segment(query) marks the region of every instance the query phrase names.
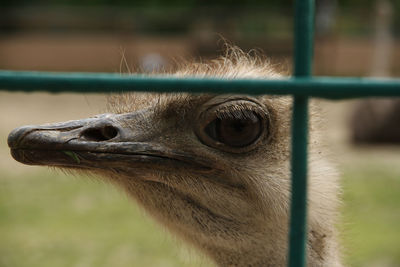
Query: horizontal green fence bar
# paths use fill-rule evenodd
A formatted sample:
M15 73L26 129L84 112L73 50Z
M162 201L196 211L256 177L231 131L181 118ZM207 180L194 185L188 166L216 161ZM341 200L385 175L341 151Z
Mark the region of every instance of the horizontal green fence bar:
M133 75L126 75L106 73L64 73L40 72L0 71L0 90L29 92L44 91L56 93L61 92L79 92L88 93L142 91L164 92L221 93L266 94L306 96L333 99L338 99L375 96L383 97L388 96L400 96L400 79L383 79L318 77L308 78L290 78L278 80L255 80L247 79L235 80L188 78L184 79L172 77Z

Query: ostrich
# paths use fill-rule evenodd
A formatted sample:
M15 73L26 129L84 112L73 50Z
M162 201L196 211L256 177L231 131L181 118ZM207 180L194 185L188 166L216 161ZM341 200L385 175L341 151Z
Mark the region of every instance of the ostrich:
M7 139L12 155L17 161L31 165L45 165L95 174L121 187L157 221L167 227L170 231L208 256L219 266L285 266L287 261L288 226L290 189L290 117L292 106L291 97L264 96L196 94L145 94L131 93L109 97L109 112L86 119L36 126L25 126L13 130ZM318 129L318 111L312 106L310 124L310 169L307 256L308 266L341 267L335 228L337 201L337 174L324 157ZM271 65L237 50L207 63L190 64L170 75L178 76L215 77L226 79L245 78L278 78L282 75L274 71Z

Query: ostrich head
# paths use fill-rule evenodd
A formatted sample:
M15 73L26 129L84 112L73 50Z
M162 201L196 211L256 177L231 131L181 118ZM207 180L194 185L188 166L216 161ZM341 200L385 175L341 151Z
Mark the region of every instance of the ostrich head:
M176 234L202 251L221 266L286 266L288 219L290 188L290 127L291 99L287 97L265 96L192 94L128 94L109 97L110 112L86 119L38 126L27 126L16 129L9 135L8 141L12 155L16 160L26 164L52 166L94 173L120 186L159 222ZM307 257L310 266L340 266L337 254L334 225L336 198L336 176L321 154L319 139L312 119L311 132L310 157L309 230ZM208 63L190 64L172 75L178 76L217 77L226 79L243 78L279 78L269 65L237 52Z

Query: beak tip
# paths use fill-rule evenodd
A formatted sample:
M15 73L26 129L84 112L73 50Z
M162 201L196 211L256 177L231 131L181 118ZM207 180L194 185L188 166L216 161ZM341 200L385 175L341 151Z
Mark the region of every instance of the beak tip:
M21 162L21 160L23 157L21 156L21 152L19 150L13 149L11 147L10 152L10 153L13 159L19 162Z
M32 126L21 126L23 127L14 128L16 129L12 130L8 136L7 141L8 145L11 149L16 148L18 148L21 142L21 141L26 134L34 129L34 127Z

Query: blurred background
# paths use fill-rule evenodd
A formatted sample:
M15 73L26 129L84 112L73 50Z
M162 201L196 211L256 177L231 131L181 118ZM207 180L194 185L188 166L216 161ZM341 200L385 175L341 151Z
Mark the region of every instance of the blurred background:
M247 51L255 49L266 55L280 71L290 72L292 63L293 0L247 1L145 0L53 0L44 1L2 0L0 4L0 69L19 70L105 72L147 72L169 69L182 59L196 60L213 58L222 54L225 40ZM24 166L13 161L9 155L6 139L9 132L17 126L82 118L105 111L105 95L85 94L57 94L36 93L28 94L0 92L0 267L51 266L121 266L211 266L209 262L177 241L153 222L123 194L112 187L86 178L72 177L44 168ZM327 147L340 171L343 190L340 223L344 260L347 266L389 267L400 266L400 110L399 99L370 99L335 102L321 101L326 119L326 131ZM314 74L329 76L371 76L383 78L400 76L400 0L317 0Z

